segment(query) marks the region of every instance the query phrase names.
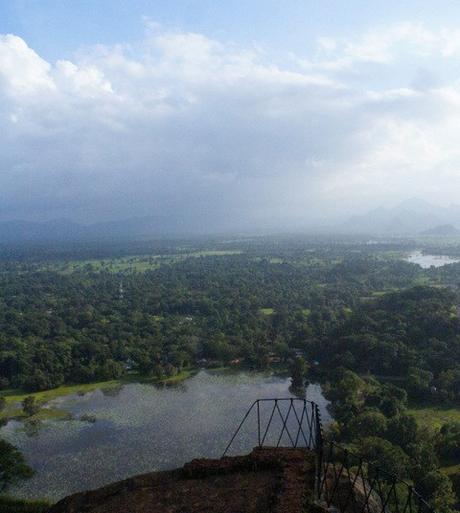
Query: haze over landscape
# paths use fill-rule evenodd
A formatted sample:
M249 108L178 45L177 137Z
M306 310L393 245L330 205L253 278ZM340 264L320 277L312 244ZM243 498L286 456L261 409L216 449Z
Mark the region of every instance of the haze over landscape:
M0 1L0 221L46 221L61 219L86 224L144 217L144 228L125 226L126 232L175 233L194 233L245 230L343 229L356 231L416 233L445 223L460 227L457 204L460 185L458 137L460 118L460 30L455 22L460 14L459 3L416 1L392 4L369 2L290 2L288 7L275 0L246 2L179 1L173 11L165 1L124 3L102 0L96 2L16 1ZM391 210L413 197L439 206L424 209L425 223L408 221L393 231ZM378 208L376 222L347 224L346 219Z
M460 513L460 76L460 2L456 0L153 0L0 0L0 513L331 513Z

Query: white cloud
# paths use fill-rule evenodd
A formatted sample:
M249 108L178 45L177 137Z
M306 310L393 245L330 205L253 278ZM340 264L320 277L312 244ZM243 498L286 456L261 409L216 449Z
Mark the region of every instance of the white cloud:
M353 61L359 61L381 63L388 63L396 59L403 52L408 52L417 55L425 55L430 54L434 51L439 50L439 45L443 45L441 39L421 25L410 23L402 23L391 27L371 31L365 34L355 42L350 42L345 44L344 53Z
M94 98L107 93L114 93L110 82L105 79L103 73L94 66L78 66L71 62L62 60L57 62L55 72L56 81L60 82L60 88L63 90L69 90L70 92L79 96Z
M7 217L67 215L89 220L151 213L192 226L212 221L212 228L268 223L303 222L337 208L350 208L403 195L414 196L414 189L426 197L435 186L447 201L455 199L451 183L458 185L460 157L455 136L459 133L460 86L458 78L417 88L411 84L416 74L400 68L407 55L428 69L439 59L457 58L460 47L460 33L444 29L435 33L420 25L406 23L372 31L345 42L331 37L320 38L318 54L305 57L294 56L283 65L255 48L248 49L210 39L200 34L172 32L151 24L144 42L136 46L120 45L80 51L74 59L47 63L18 36L0 36L0 155L0 216ZM383 79L381 84L369 83L369 63Z
M13 96L17 96L31 94L35 94L55 88L53 81L49 75L50 66L46 61L42 59L19 37L9 34L5 35L0 35L0 77L5 91Z

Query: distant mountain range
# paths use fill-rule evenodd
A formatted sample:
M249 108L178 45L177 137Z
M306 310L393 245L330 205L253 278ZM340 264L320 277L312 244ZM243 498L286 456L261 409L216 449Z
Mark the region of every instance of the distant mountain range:
M460 235L460 230L456 227L460 227L460 205L453 204L446 207L435 206L421 199L414 198L403 202L392 208L381 207L374 209L363 215L352 216L340 227L340 231L348 233L365 234L398 235L452 236Z
M459 230L450 224L443 225L439 225L433 228L421 232L421 235L426 236L434 236L449 237L460 236L460 230Z
M186 226L182 226L170 219L163 219L153 216L136 217L115 221L102 222L84 225L65 219L58 219L45 222L39 222L19 220L0 222L0 243L52 241L65 241L123 239L138 239L171 235L181 236L190 233ZM349 234L384 235L388 236L395 235L449 236L460 236L460 205L451 205L447 207L439 207L422 200L414 198L401 203L393 208L378 207L365 214L353 216L340 226L324 228L324 230L317 228L315 232L339 232Z

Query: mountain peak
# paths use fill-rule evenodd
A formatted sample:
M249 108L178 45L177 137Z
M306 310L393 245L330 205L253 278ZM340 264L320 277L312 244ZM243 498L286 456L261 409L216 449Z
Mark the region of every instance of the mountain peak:
M395 206L393 210L407 210L417 212L417 211L424 212L435 210L441 208L432 204L425 200L415 197L413 197L403 201Z
M456 226L460 226L460 206L452 206L448 207L437 206L417 197L412 197L398 204L392 208L375 208L363 215L351 217L341 228L348 233L394 235L414 235L433 230L435 234L456 235Z
M444 224L442 225L438 225L422 232L421 235L426 236L445 236L443 237L452 236L460 236L460 231L451 224Z

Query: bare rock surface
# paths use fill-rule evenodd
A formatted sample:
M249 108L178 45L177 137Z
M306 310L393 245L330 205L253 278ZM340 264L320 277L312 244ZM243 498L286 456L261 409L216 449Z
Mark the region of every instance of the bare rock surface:
M50 508L49 513L260 513L303 513L313 494L314 480L314 454L306 449L266 448L256 448L249 455L217 459L197 459L176 470L146 474L115 483L96 490L80 493L67 497Z

